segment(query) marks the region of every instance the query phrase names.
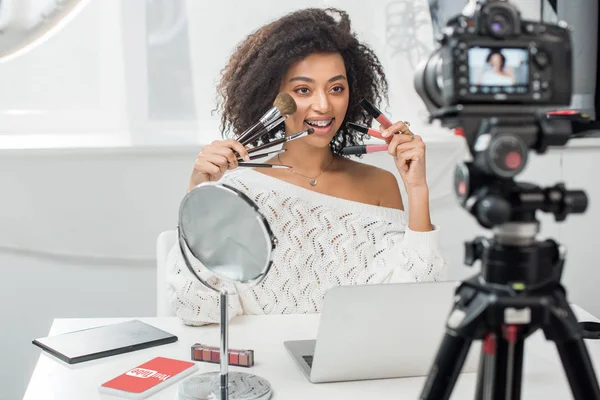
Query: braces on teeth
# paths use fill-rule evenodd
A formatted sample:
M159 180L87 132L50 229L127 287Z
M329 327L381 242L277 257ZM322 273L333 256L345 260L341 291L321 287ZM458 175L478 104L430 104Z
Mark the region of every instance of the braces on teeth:
M324 127L329 125L332 121L333 120L325 121L307 121L309 120L305 121L310 125L312 125L320 127Z

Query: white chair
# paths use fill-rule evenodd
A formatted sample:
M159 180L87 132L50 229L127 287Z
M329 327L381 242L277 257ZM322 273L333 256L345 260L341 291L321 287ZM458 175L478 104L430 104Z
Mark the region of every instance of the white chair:
M157 316L162 317L175 316L169 303L166 294L166 262L169 253L175 244L177 239L177 230L163 231L158 237L156 250L157 254Z

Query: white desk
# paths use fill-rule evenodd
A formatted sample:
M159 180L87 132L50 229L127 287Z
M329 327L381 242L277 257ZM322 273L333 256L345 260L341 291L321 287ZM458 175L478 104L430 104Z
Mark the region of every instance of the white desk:
M274 390L274 399L296 400L341 399L418 399L426 377L319 384L310 384L284 348L282 342L286 340L315 338L317 332L319 315L278 315L274 316L244 316L234 319L230 326L230 348L255 349L256 365L251 369L236 367L231 369L254 373L269 380ZM34 371L25 395L24 400L37 400L54 399L67 400L118 399L111 396L99 394L98 385L156 356L162 356L190 360L190 346L197 342L218 345L218 326L192 327L183 326L176 318L138 318L143 321L177 335L179 342L70 366L42 352ZM564 400L572 398L556 349L552 343L546 342L540 331L526 341L525 372L523 387L523 399L557 399ZM125 319L56 319L50 330L50 335L126 320ZM473 398L476 379L476 373L461 375L454 389L452 399L466 400ZM587 340L588 349L593 358L596 371L600 371L600 341ZM175 400L179 381L154 395L150 398ZM198 362L200 372L218 371L218 365ZM584 311L574 307L579 320L598 320Z

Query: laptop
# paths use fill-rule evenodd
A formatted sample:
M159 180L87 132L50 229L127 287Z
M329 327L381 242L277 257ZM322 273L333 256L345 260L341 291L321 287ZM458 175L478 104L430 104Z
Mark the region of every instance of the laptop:
M439 282L335 286L326 292L316 340L284 341L285 347L309 381L313 383L407 377L428 375L445 332L446 320L452 307L455 290L459 282L447 281ZM460 373L477 371L481 341L474 341Z

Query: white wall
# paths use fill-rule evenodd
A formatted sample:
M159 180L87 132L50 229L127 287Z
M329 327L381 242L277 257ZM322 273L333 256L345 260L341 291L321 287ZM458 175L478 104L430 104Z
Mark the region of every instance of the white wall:
M99 9L98 1L77 20L43 48L16 63L0 67L0 84L12 93L21 90L17 83L28 83L19 96L19 106L64 111L63 115L75 118L80 108L109 114L104 126L75 119L60 133L76 133L83 147L71 140L64 149L39 120L22 120L22 124L45 137L45 141L14 135L4 124L0 150L0 255L2 307L1 314L4 329L0 330L0 351L4 356L0 365L0 399L13 399L21 397L40 351L30 341L46 334L54 317L151 316L155 311L155 239L161 231L175 228L178 205L187 185L191 166L201 144L217 137L207 113L212 106L206 99L213 98L215 73L225 60L228 46L260 22L244 17L251 11L260 20L269 18L268 7L260 7L257 2L236 2L238 12L253 4L244 16L219 19L207 2L191 0L190 13L207 25L192 24L190 43L194 73L194 92L198 100L195 109L203 131L214 133L186 147L128 147L131 137L118 135L121 128L147 127L146 121L131 121L132 116L146 116L170 126L178 126L178 121L150 113L145 107L134 108L145 98L135 91L144 79L131 83L133 66L124 63L140 61L130 50L135 40L120 45L114 35L106 37L95 48L122 53L124 57L79 59L74 63L44 64L44 57L54 60L56 54L78 54L78 46L95 45L80 40L86 31L90 38L105 25L92 22L100 15L119 22L118 0L101 0L105 6ZM331 5L348 9L361 35L373 44L385 65L390 80L391 102L388 112L395 118L409 119L428 144L428 179L432 188L432 211L434 222L443 228L442 244L452 269L451 277L461 279L477 271L463 266L463 242L482 232L472 217L457 206L452 193L453 164L466 154L460 140L423 123L423 108L412 88L412 71L417 60L426 54L432 33L417 24L411 32L397 31L398 17L413 12L410 22L427 18L426 0L415 1L410 10L396 8L403 2L389 1L375 9L361 0L305 0L300 5ZM561 151L532 159L523 179L548 185L564 179L570 188L587 188L591 204L585 216L569 217L565 223L557 224L544 215L543 234L558 238L570 248L564 280L569 287L571 300L600 316L600 304L593 300L600 271L594 264L594 222L600 220L597 204L600 194L593 172L600 169L596 147L578 147L562 155ZM223 21L232 27L229 37L217 42L220 50L207 58L201 41L203 29L223 33ZM118 147L100 146L97 137L81 135L96 132L99 125L116 133ZM79 84L62 86L48 81L42 94L27 79L43 80L44 73L70 82L75 73ZM391 170L391 160L384 153L365 157L365 161ZM0 115L14 104L0 93ZM125 16L135 14L132 4L144 4L144 0L128 0ZM292 9L289 3L279 2L275 14ZM232 0L219 2L223 10L231 10ZM179 58L176 73L186 73ZM124 28L140 33L137 25ZM143 140L144 130L135 134ZM28 146L29 150L8 149ZM26 103L26 92L33 103Z

